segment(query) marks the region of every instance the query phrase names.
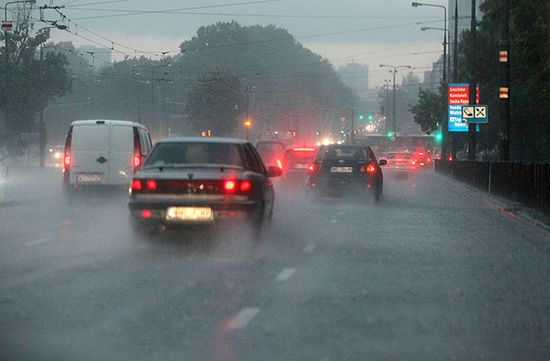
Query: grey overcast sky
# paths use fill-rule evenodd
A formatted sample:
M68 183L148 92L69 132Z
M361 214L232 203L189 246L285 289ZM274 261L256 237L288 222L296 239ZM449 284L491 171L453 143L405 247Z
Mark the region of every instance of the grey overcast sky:
M376 86L391 75L377 65L381 63L416 66L415 72L422 80L424 71L429 69L442 50L443 31L421 31L418 22L423 22L426 26L443 27L443 9L423 7L413 8L410 0L300 0L189 0L185 1L171 0L144 1L138 0L38 0L36 5L64 5L62 12L70 21L70 29L78 35L56 30L52 32L52 41L69 40L78 45L99 43L111 47L110 39L115 42L114 48L126 53L131 48L156 52L169 51L176 55L180 43L194 35L198 27L220 21L236 20L244 25L263 24L272 24L286 29L308 48L328 59L337 67L349 62L367 63L370 68L370 87ZM53 10L46 10L45 17L52 20L59 20L59 15ZM447 1L433 0L433 4L446 5ZM123 56L114 52L113 59L119 59Z

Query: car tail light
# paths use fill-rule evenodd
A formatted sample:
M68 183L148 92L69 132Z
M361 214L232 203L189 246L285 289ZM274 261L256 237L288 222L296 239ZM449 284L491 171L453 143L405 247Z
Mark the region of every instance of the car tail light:
M131 190L134 191L138 191L142 190L142 181L139 179L133 179L131 183Z
M281 160L277 159L276 161L277 167L281 169L281 170L283 169L283 165Z
M242 180L244 181L241 181L239 189L243 192L247 192L251 190L252 189L252 185L251 181L247 180Z
M427 163L431 163L432 161L432 160L429 156L427 159Z
M152 179L146 181L146 186L149 191L153 191L157 189L157 181Z
M376 167L374 165L370 164L366 167L366 169L367 173L372 174L376 173Z
M313 147L293 147L292 150L296 152L313 152L317 149Z
M317 164L313 163L312 163L308 165L307 169L308 173L312 174L316 172L318 168Z
M232 180L226 180L224 183L224 190L227 192L234 192L236 189L236 181Z
M147 209L143 209L141 212L142 219L143 218L151 218L153 214L152 211L153 210Z
M413 166L417 165L417 162L419 162L415 159L414 158L411 162L411 163Z

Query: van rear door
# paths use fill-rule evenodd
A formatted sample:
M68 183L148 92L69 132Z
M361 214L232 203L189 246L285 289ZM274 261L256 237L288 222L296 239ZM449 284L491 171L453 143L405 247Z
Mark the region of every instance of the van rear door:
M132 124L115 124L111 124L110 141L110 160L109 162L110 184L117 185L129 185L133 175L133 170L132 161L134 153L134 133Z
M72 154L72 163L70 177L70 183L80 185L88 185L109 183L109 146L108 142L109 138L109 125L99 121L98 122L89 124L78 124L73 127L71 152Z

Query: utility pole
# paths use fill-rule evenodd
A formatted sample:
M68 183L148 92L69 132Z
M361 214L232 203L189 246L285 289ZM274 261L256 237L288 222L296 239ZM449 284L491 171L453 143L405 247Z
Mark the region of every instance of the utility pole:
M458 82L458 0L455 0L454 21L454 27L453 50L453 82L456 83ZM451 144L451 153L452 159L456 159L456 155L458 146L458 142L463 138L455 133L454 134L448 133Z
M390 131L390 126L389 107L389 86L390 80L384 80L384 85L386 93L385 96L385 107L386 127L386 133L387 135Z
M40 112L39 129L39 157L40 167L45 167L45 149L47 141L47 132L46 125L44 119L44 112L45 108ZM44 45L40 44L40 69L43 73L43 46Z
M472 105L476 104L476 90L477 86L476 67L476 6L476 0L472 0L471 5L471 14L470 45L470 71L469 94L469 104ZM468 136L469 140L468 151L468 160L472 161L476 161L476 124L468 124Z
M500 33L499 52L500 74L499 97L499 135L498 139L499 151L499 161L510 161L510 105L509 96L510 78L509 55L510 46L509 39L509 5L508 0L500 0Z
M354 125L354 110L352 107L351 114L351 123L350 121L351 127L350 138L352 146L355 142Z

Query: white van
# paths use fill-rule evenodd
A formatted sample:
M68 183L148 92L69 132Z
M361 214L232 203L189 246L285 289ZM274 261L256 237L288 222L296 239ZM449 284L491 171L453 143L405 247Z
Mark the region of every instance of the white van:
M115 120L79 120L71 124L66 141L64 155L64 185L71 189L89 186L129 186L135 169L140 167L144 159L150 152L152 145L149 133L143 125L134 122Z

